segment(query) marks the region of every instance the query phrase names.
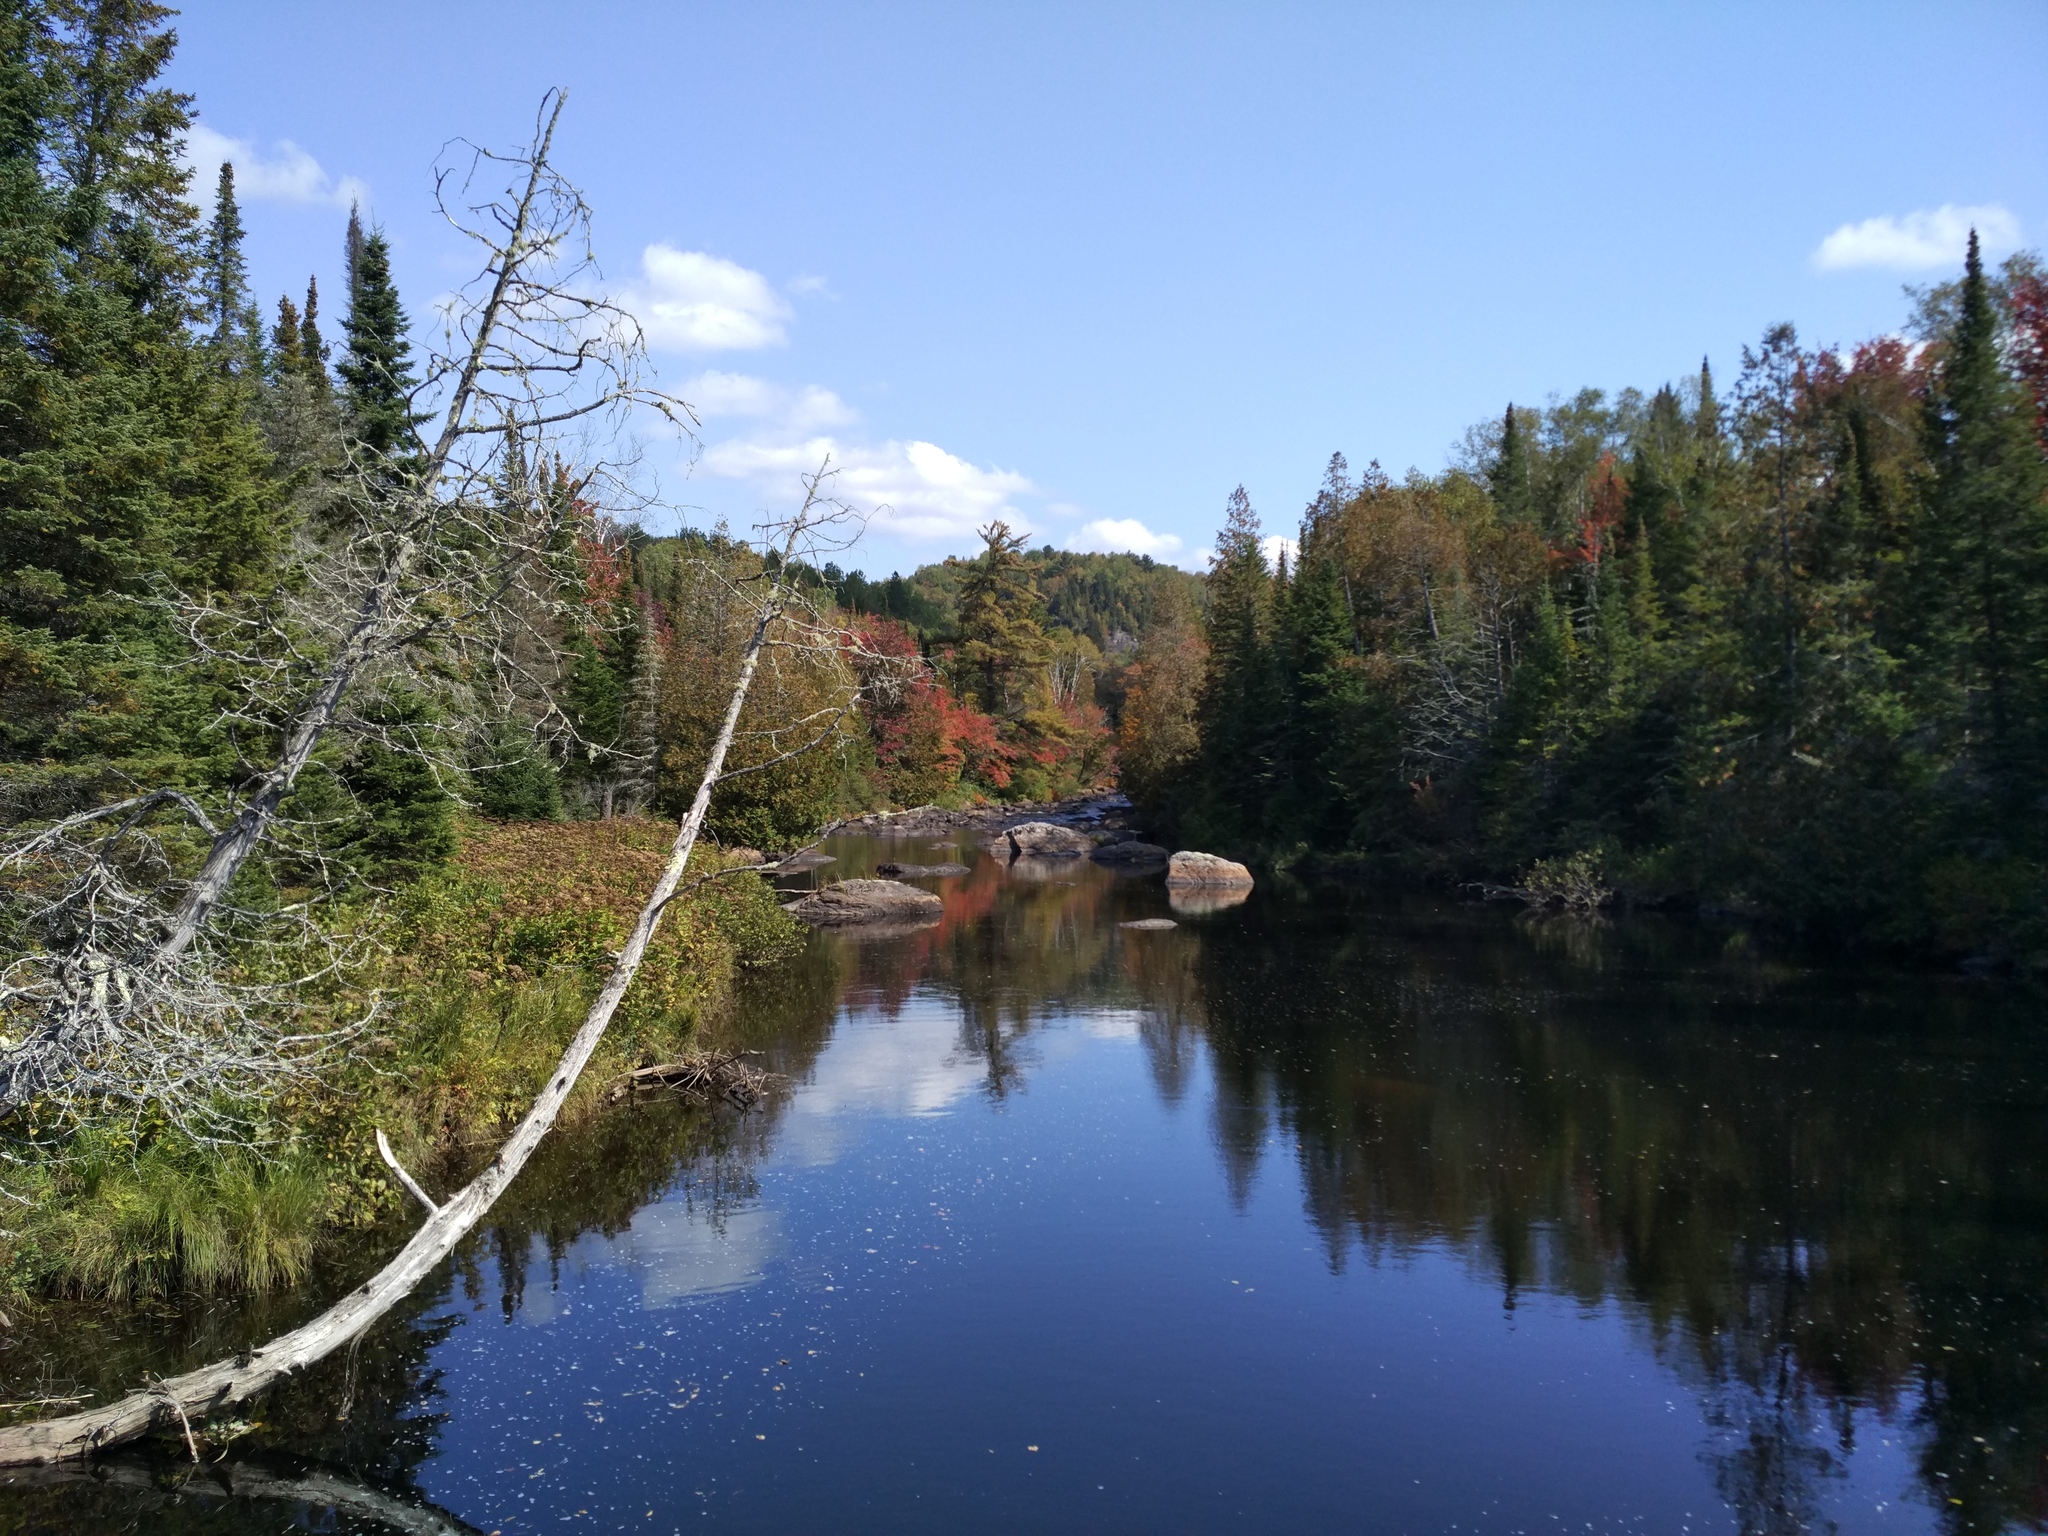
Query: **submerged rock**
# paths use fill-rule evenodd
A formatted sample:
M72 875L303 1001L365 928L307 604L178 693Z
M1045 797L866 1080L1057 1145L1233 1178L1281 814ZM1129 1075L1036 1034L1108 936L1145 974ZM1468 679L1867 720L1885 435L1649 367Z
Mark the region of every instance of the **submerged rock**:
M836 862L836 856L814 851L794 853L779 861L776 867L781 871L796 871L805 870Z
M940 896L894 880L878 879L854 879L823 886L787 904L785 909L812 926L835 926L878 923L907 924L937 921L944 907Z
M1250 888L1254 883L1252 874L1245 865L1206 853L1191 851L1182 851L1171 854L1166 884L1170 887L1235 887Z
M970 869L964 864L949 862L929 865L889 862L877 865L877 873L892 878L950 878L968 874Z

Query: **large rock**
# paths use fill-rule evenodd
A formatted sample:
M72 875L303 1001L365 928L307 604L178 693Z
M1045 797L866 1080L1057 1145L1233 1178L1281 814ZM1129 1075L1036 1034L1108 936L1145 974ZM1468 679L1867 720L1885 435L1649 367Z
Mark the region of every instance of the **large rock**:
M825 885L787 904L787 911L813 926L838 926L879 923L908 924L938 920L944 905L939 895L894 880L856 879Z
M1166 880L1167 887L1213 887L1250 888L1254 882L1251 873L1244 865L1210 854L1192 851L1182 851L1171 854Z
M1094 839L1078 829L1047 822L1029 822L1010 828L997 842L1007 841L1011 857L1076 857L1090 853L1095 845Z
M1093 850L1092 857L1098 862L1106 864L1125 864L1132 865L1166 863L1170 852L1162 846L1137 840L1129 840L1105 844Z

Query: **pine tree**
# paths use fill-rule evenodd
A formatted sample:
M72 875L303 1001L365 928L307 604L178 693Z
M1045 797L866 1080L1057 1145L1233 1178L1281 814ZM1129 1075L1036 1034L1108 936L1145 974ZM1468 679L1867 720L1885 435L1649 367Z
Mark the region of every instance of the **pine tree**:
M344 239L345 277L349 292L353 294L358 283L362 251L365 244L365 234L361 218L359 201L352 202Z
M1271 792L1279 767L1284 727L1281 684L1273 643L1272 576L1263 552L1260 521L1241 485L1231 493L1209 576L1208 656L1198 714L1202 744L1203 824L1228 840L1259 839L1266 833L1265 797Z
M233 164L224 160L218 172L215 207L200 251L200 280L204 320L210 331L209 344L219 369L230 376L253 378L261 365L260 322L249 299L243 243L245 231L235 195L235 178Z
M1043 607L1029 567L1022 554L1026 539L998 519L978 531L984 542L984 552L972 564L960 594L958 660L982 709L1000 719L1017 717L1025 707L1024 688L1026 674L1044 667L1052 655L1043 625Z
M299 312L288 295L280 295L277 307L278 317L272 328L269 359L274 372L283 377L297 377L303 375L303 361L301 351L301 324Z
M370 232L351 253L352 281L349 312L345 322L347 352L338 370L342 380L346 418L351 441L379 459L400 468L415 445L414 430L425 417L412 411L411 396L418 384L410 370L409 324L391 277L388 245L381 232ZM352 214L351 246L360 232Z
M180 643L159 610L134 601L167 581L188 592L234 593L272 580L280 529L266 463L240 388L229 387L191 330L206 314L197 283L195 212L184 200L178 149L189 122L187 99L154 83L172 48L164 7L127 0L78 0L52 9L54 28L16 12L4 46L6 121L0 308L0 533L13 576L0 594L0 756L61 764L171 762L198 754L208 712Z
M1527 521L1533 514L1534 508L1530 456L1525 427L1518 418L1516 409L1511 402L1504 413L1500 453L1491 477L1490 490L1505 519L1512 521Z
M328 349L318 328L319 303L316 277L309 278L305 303L300 322L300 353L302 369L309 384L323 396L332 386L326 368Z
M2043 669L2048 660L2048 615L2044 609L2044 580L2048 580L2048 504L2044 504L2044 463L2034 436L2031 400L2009 373L2000 352L1999 317L1987 284L1975 231L1970 236L1959 311L1939 364L1927 406L1928 455L1936 473L1921 549L1935 587L1929 609L1940 616L1941 646L1961 679L1967 716L1985 733L1991 765L2013 786L2038 779Z

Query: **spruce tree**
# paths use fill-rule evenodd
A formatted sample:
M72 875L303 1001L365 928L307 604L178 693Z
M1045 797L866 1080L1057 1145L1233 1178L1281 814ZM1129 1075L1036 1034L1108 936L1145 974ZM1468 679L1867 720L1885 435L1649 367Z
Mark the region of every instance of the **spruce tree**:
M274 371L285 377L298 377L304 372L301 351L301 324L299 312L288 295L280 295L277 308L278 317L272 328L269 359Z
M316 275L309 278L305 303L299 325L301 366L308 383L323 396L332 386L326 368L328 349L318 328L319 301Z
M1525 428L1518 418L1516 409L1511 402L1504 413L1500 453L1491 476L1490 490L1505 519L1520 522L1531 518L1534 509L1530 457Z
M243 243L245 231L235 194L235 177L232 163L224 161L219 169L214 212L203 240L200 261L200 284L205 323L209 330L209 344L219 370L231 376L254 377L261 361L260 322L249 299Z
M1281 685L1273 644L1272 575L1263 553L1260 521L1241 485L1231 493L1209 576L1208 659L1197 713L1202 744L1203 825L1230 842L1259 839L1265 832L1265 798L1274 787L1284 728Z
M2038 756L2044 668L2048 668L2048 613L2044 613L2044 580L2048 580L2048 503L2044 503L2044 461L2035 440L2030 399L2009 372L2001 355L1999 319L1985 276L1976 233L1971 232L1957 318L1940 360L1927 404L1927 452L1936 473L1921 551L1932 586L1930 609L1938 645L1962 680L1965 714L1988 743L1988 758L2010 787L2042 777Z
M0 600L0 756L59 764L127 763L165 783L185 773L171 764L206 750L200 734L210 714L176 635L158 609L137 601L166 581L187 592L235 593L272 580L280 530L267 466L241 389L229 386L191 330L206 314L196 266L195 212L185 200L178 151L189 122L187 99L155 84L172 46L164 7L127 0L65 5L54 29L16 10L0 43L3 52L0 251L0 536L13 574Z
M388 245L381 232L370 232L353 254L350 309L345 321L346 355L338 369L342 382L347 429L352 443L394 467L401 466L415 446L414 428L426 417L411 410L411 395L418 386L410 367L409 323L391 277Z
M1018 715L1024 707L1024 675L1045 666L1052 654L1045 634L1043 606L1024 555L1025 536L1012 533L1007 524L998 519L979 531L985 550L972 564L960 594L958 659L967 671L970 687L984 710L1000 719Z

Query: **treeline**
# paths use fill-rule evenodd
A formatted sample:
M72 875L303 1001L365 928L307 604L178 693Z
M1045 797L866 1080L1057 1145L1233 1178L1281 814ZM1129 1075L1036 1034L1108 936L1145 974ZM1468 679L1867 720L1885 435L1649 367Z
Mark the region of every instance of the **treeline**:
M1018 559L1042 599L1046 627L1085 636L1105 657L1125 656L1135 647L1138 637L1159 623L1200 609L1204 589L1200 577L1142 555L1069 552L1047 545L1035 550L1018 548ZM920 567L907 578L895 573L884 581L870 581L858 570L846 574L827 564L821 574L839 602L852 612L890 618L917 632L925 640L942 643L952 639L959 620L961 592L975 561L949 556L940 562Z
M46 822L144 785L220 794L250 781L271 745L263 723L236 717L234 663L191 616L279 611L304 594L309 550L344 540L344 511L371 475L400 485L418 453L423 390L386 238L356 212L338 232L339 278L259 304L250 287L233 165L222 166L203 217L179 160L193 102L157 83L175 43L165 7L134 0L55 5L0 5L0 820ZM549 504L568 531L523 601L528 651L508 659L527 688L385 689L363 727L331 735L285 809L329 865L386 885L447 863L465 804L495 819L580 818L675 806L702 758L704 713L732 649L723 584L759 569L760 556L718 534L655 539L604 516L577 465L528 463L508 445L495 494L507 505ZM826 730L823 750L737 781L720 806L720 835L772 848L849 809L974 797L1043 798L1105 781L1117 664L1160 601L1153 590L1193 580L1136 558L1032 553L997 528L982 556L878 583L828 567L815 577L820 605L854 615L881 651L929 659L925 680L878 694ZM755 713L821 708L829 680L793 671L762 692Z
M1443 474L1393 481L1374 465L1355 480L1340 455L1301 522L1298 558L1268 566L1258 518L1241 491L1230 498L1203 624L1159 625L1139 648L1118 740L1126 787L1181 837L1282 862L1304 856L1591 903L1610 898L1723 906L1822 932L2039 964L2048 954L2048 290L2029 256L1988 273L1972 237L1963 279L1918 294L1911 341L1887 337L1845 353L1804 348L1790 325L1767 331L1724 400L1709 371L1653 394L1585 392L1542 409L1511 407Z

